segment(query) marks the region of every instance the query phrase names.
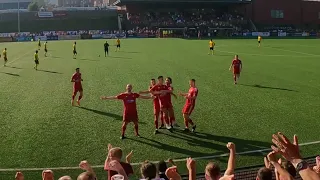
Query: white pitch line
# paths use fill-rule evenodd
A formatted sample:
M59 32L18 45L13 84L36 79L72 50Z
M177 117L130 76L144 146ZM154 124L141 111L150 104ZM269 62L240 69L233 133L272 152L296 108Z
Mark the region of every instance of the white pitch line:
M70 170L81 169L78 167L53 167L49 168L18 168L4 169L0 169L0 172L27 171L41 171L46 169L55 170ZM271 151L271 148L267 148L265 149L261 149L249 151L247 151L236 153L238 155L244 155L257 153L261 153L269 151ZM198 157L193 158L193 159L198 160L206 159L210 159L229 156L229 153L224 153L224 154L208 156ZM320 144L320 141L314 141L312 142L302 143L298 145L301 146L306 146L311 145ZM186 158L181 158L183 159L178 159L172 160L175 162L182 162L186 161ZM94 165L96 166L92 166L92 168L102 168L105 166L103 165ZM143 163L141 162L139 163L131 163L131 165L135 166L140 165ZM157 163L160 161L153 161L153 163Z
M8 65L9 65L19 60L32 51L27 51L27 52L23 54L17 58L16 58L11 61L10 60L9 58L9 62L5 64ZM5 66L1 66L3 67L0 67L1 68L5 68Z
M266 48L268 48L282 51L287 52L289 52L299 54L311 56L320 56L320 55L308 53L296 51L288 50L289 49L278 48L267 46L263 47Z

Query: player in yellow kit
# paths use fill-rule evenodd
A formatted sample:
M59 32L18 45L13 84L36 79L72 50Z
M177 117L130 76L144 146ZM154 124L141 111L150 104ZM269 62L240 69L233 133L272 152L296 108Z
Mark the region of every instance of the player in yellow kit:
M8 62L7 53L7 48L5 48L2 53L4 61L4 66L6 66L7 60ZM0 55L0 57L1 57L1 56Z
M38 51L37 49L34 55L35 66L34 68L36 71L39 64L39 60Z
M116 43L116 52L119 51L120 51L120 40L121 39L117 38Z
M47 57L47 51L48 53L47 44L47 40L44 44L45 57Z
M41 41L39 37L38 42L38 50L40 50L41 46Z
M261 45L262 36L261 38L261 36L258 36L258 47L262 46Z
M215 44L212 39L209 41L209 53L208 53L209 55L211 51L212 56L214 53L214 48Z

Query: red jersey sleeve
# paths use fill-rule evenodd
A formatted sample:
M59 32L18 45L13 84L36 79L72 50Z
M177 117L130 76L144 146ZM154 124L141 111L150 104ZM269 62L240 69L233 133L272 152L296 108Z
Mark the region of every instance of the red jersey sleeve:
M150 91L157 91L158 87L158 85L154 85L156 86L150 87Z
M136 93L134 93L134 97L137 98L141 97L140 96L140 94Z
M117 99L123 99L127 96L123 93L121 95L120 93L117 97Z

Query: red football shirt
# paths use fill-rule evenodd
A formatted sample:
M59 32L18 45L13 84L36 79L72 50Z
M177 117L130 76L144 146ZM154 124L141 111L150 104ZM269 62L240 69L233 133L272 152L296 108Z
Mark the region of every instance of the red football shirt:
M235 59L232 61L233 67L233 71L236 72L240 72L240 68L242 64L241 60L239 59Z
M78 88L82 87L81 81L82 77L81 79L81 73L74 73L72 77L72 80L75 82L73 84L74 88Z
M117 96L117 99L119 99L123 100L124 109L123 113L124 117L131 116L137 116L137 110L136 103L136 99L139 98L140 95L136 93L122 93Z
M166 96L167 100L170 104L172 104L171 93L168 93L164 96ZM171 85L167 85L168 89L172 91L173 91L173 87Z
M154 91L169 90L168 86L164 85L158 85L158 84L154 86L149 90ZM157 97L158 97L161 104L167 104L168 100L169 99L165 96L167 95L157 95Z
M154 96L157 98L153 99L153 102L154 106L159 106L159 96ZM149 86L149 90L150 90L154 87L151 86Z
M188 92L187 98L188 96L188 98L197 97L198 93L198 89L195 87L191 87ZM186 99L186 105L193 105L194 107L196 99Z

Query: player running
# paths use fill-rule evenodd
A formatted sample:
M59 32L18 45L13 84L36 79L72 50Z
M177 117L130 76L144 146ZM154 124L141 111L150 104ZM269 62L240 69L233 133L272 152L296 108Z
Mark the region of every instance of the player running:
M4 67L5 67L8 60L7 55L7 48L5 48L2 53L4 61ZM1 57L1 56L0 55L0 57Z
M209 41L209 54L208 52L209 56L211 51L211 55L214 55L214 48L215 44L212 39Z
M168 99L167 94L171 94L173 92L164 84L163 83L163 76L159 76L158 79L158 83L150 89L149 93L152 93L153 95L157 95L158 99L159 97L160 104L160 108L163 114L163 117L166 124L166 128L169 130L171 130L171 126L169 122L169 110L171 106L171 105Z
M171 126L172 129L174 127L172 126L179 127L179 126L176 122L174 112L174 111L172 103L171 96L174 96L176 99L177 97L173 92L174 88L173 90L172 83L172 78L168 77L166 79L166 86L168 86L168 88L171 92L172 93L167 93L166 96L168 98L168 102L169 106L168 107L169 123Z
M47 57L47 51L48 53L47 44L47 40L44 44L45 57Z
M34 69L37 70L39 63L39 61L38 50L36 50L34 55L34 59L35 63Z
M39 37L38 42L38 50L40 50L41 46L41 41Z
M258 39L258 47L262 46L261 45L261 42L262 38L259 34Z
M121 39L117 38L116 43L116 52L119 51L120 51L120 40Z
M231 71L231 68L233 70L234 84L237 84L237 80L240 78L240 74L242 70L242 62L238 57L238 55L235 55L235 59L233 59L232 64L230 66L229 71Z
M76 42L74 42L73 47L73 59L76 59L77 53L76 46Z
M82 83L83 80L81 76L80 69L78 68L76 68L76 72L72 75L71 82L73 82L73 92L72 99L71 103L73 107L74 105L74 101L77 94L79 92L80 94L77 101L78 106L80 106L80 100L81 100L83 96L83 92Z
M153 97L143 96L137 93L132 92L132 88L133 89L131 84L128 84L126 87L126 92L120 94L116 96L112 96L108 97L104 96L101 97L102 100L111 100L118 99L123 101L124 108L123 112L123 116L122 133L120 139L125 139L125 133L127 125L131 122L135 123L134 124L135 134L137 137L140 137L138 130L138 116L136 104L136 100L137 98L148 99L153 99Z
M188 93L179 93L179 95L185 97L186 101L184 107L182 111L185 125L185 132L189 132L189 125L190 123L193 127L192 128L192 132L195 132L196 128L196 126L192 120L191 120L190 116L193 110L194 110L195 104L196 99L198 94L198 90L195 85L195 79L191 79L189 82L190 86Z
M109 45L107 41L104 43L104 50L105 56L106 58L108 54L109 56Z

